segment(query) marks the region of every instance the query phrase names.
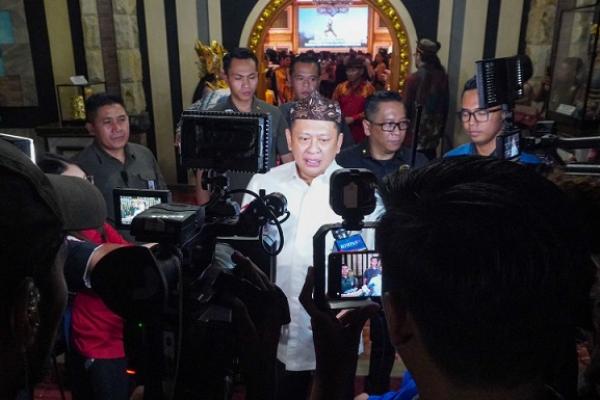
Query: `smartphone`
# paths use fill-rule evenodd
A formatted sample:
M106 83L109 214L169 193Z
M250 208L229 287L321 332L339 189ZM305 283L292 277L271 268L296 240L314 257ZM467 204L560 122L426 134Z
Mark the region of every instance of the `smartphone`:
M516 132L504 133L501 134L496 137L496 155L499 159L514 160L518 159L521 152L520 149L520 131L514 131Z
M379 255L376 251L368 250L366 251L361 251L341 252L331 253L328 258L328 278L327 297L331 300L363 300L366 298L377 298L381 297L382 291L382 274L381 261Z

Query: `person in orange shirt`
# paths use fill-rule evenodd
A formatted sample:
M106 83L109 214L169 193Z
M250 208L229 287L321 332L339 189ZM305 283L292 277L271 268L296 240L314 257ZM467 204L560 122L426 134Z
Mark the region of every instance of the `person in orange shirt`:
M362 122L364 118L364 107L366 102L366 98L374 93L375 89L372 84L367 81L366 76L365 59L358 57L350 57L346 63L346 68L347 80L338 84L333 94L333 99L339 102L345 121L349 126L355 143L360 143L366 138Z
M293 90L291 86L290 71L290 67L292 59L289 54L282 54L280 58L280 65L275 71L275 75L277 91L277 96L278 104L281 105L288 102L293 100L294 98Z

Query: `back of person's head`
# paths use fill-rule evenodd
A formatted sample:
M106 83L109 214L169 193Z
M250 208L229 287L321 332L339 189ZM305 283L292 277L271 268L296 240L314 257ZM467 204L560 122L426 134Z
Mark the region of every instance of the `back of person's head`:
M423 168L392 176L383 189L386 211L377 230L377 244L383 263L384 292L390 293L394 303L402 303L417 325L420 337L437 368L451 381L462 387L493 388L510 388L539 379L569 341L578 309L585 308L594 274L586 247L580 236L580 225L563 193L546 179L516 163L484 157L460 157L435 162Z
M284 59L289 58L291 57L290 53L284 50L283 50L279 52L279 59L280 61Z
M62 266L57 270L55 259L63 240L61 219L55 208L46 202L46 195L32 179L44 180L41 171L35 177L25 176L11 168L0 167L0 285L0 398L14 398L18 390L34 388L30 385L40 380L66 300L66 291L62 274ZM0 149L0 157L5 157L4 153Z
M293 59L291 66L291 71L292 75L294 72L294 68L297 63L314 64L317 68L318 74L320 77L321 71L321 67L320 63L314 53L302 53Z
M42 171L38 168L12 145L0 139L0 157L2 161L0 165L0 207L1 217L0 228L2 240L0 242L0 258L2 262L0 285L4 288L9 287L25 277L32 277L38 274L43 275L50 261L52 261L58 247L62 242L62 220L57 201L50 183ZM2 297L8 293L4 290L0 290Z
M279 63L277 62L279 61L277 52L273 49L272 48L268 48L265 52L265 54L267 58L267 60L275 64Z
M63 272L65 231L94 228L102 225L106 217L106 208L102 195L96 187L83 179L68 176L46 175L38 167L13 145L0 139L0 261L0 347L0 398L14 398L16 391L23 388L32 389L31 385L39 379L47 360L66 302L66 290Z
M52 153L46 153L37 160L37 165L45 174L60 175L73 176L90 180L91 182L91 177L77 164L60 155Z
M365 112L364 110L366 120L373 121L374 117L378 110L380 104L386 102L398 102L402 103L402 99L401 95L397 92L393 91L382 91L384 90L375 92L373 95L368 96L365 103Z
M112 94L104 93L98 93L92 95L86 99L85 103L86 117L86 121L90 123L94 122L98 111L101 107L118 104L125 108L123 100L120 96Z
M37 162L38 167L45 173L60 175L66 170L71 162L66 158L60 155L51 153L45 153Z
M225 74L228 74L231 64L233 59L246 60L253 60L258 69L258 61L256 55L250 49L246 48L234 48L233 50L224 55L223 60L223 66Z
M420 57L421 62L426 66L430 66L437 69L444 70L440 60L436 53L441 49L441 44L437 41L430 39L426 38L422 38L417 42L417 46L416 50Z

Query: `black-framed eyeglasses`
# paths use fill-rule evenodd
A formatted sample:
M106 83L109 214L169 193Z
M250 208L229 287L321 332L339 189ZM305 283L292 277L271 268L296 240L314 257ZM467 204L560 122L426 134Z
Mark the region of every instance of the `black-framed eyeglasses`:
M460 120L465 123L470 121L472 116L476 122L485 122L489 121L490 115L491 113L496 112L501 110L501 107L496 109L477 109L473 111L466 109L462 109L457 111L457 115Z
M410 121L409 119L405 119L398 122L390 122L376 123L372 121L369 121L371 124L379 127L385 132L392 132L396 129L397 129L401 131L407 130L410 126Z

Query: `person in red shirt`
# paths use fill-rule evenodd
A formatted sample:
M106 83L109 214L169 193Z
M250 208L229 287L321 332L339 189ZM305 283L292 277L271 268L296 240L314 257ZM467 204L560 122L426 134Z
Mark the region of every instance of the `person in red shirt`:
M72 377L72 392L74 400L106 400L110 399L125 400L129 398L129 382L126 371L127 364L123 338L124 320L108 308L98 295L90 290L77 292L72 300L71 311L70 336L69 344L71 349L69 370ZM92 229L70 232L70 240L87 242L93 245L100 245L108 243L124 245L130 245L108 222L98 229ZM81 168L56 155L47 154L37 165L46 173L73 176L91 180Z
M339 84L334 91L332 98L339 102L345 122L349 125L355 144L361 143L366 138L362 122L364 118L364 109L367 97L373 94L376 91L372 84L367 81L365 62L361 57L350 57L346 63L346 68L347 80Z

